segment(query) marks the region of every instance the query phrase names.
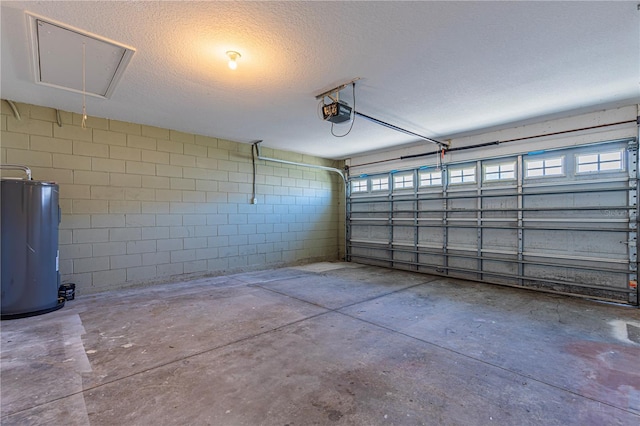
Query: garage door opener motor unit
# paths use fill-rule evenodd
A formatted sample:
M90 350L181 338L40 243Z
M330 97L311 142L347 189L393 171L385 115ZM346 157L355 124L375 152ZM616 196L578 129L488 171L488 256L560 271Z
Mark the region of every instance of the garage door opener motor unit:
M323 110L323 118L325 121L329 121L333 123L341 123L350 120L351 116L352 108L345 103L340 101L337 101L332 103L323 105L322 112Z

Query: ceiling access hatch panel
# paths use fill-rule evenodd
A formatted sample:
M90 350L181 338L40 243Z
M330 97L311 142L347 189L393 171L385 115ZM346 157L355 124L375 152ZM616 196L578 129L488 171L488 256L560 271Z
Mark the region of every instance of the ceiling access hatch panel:
M109 98L112 94L126 67L136 50L122 44L41 16L34 15L27 12L30 29L31 43L35 83L103 98Z

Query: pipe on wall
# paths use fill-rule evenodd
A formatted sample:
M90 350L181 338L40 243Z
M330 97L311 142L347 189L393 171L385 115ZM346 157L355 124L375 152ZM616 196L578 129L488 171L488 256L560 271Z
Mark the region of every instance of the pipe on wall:
M347 179L343 170L331 167L305 163L296 162L266 157L261 155L260 146L261 140L254 143L252 147L252 158L254 155L254 148L257 155L257 159L283 164L306 167L316 169L337 173L342 179L343 183L343 191L344 197L343 204L345 211L344 235L345 237L343 243L345 257L346 259L347 247L347 205L346 201L347 193ZM254 178L253 197L255 202L256 193L255 180L256 171L254 162L254 170L253 174Z
M21 120L21 117L18 109L16 105L13 101L4 99L10 107L12 111L14 116L17 120Z
M32 173L30 168L26 166L22 165L10 164L0 164L0 169L17 170L21 170L25 172L27 176L27 180L32 180Z
M263 141L259 141L252 144L256 147L257 153L257 158L264 161L276 162L278 163L299 166L307 167L312 168L333 172L339 174L346 186L346 178L343 171L341 169L325 166L296 162L291 161L272 158L262 156L260 150L260 146L259 144Z

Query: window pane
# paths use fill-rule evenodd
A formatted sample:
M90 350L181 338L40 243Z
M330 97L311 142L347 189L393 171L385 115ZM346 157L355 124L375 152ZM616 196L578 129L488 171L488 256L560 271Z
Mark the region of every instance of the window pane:
M450 183L471 183L475 182L475 166L470 168L460 169L454 169L449 171Z
M564 172L562 172L562 167L551 167L545 169L545 175L560 175Z
M413 175L401 175L397 176L394 176L394 187L398 189L407 188L412 188L413 186Z
M388 190L388 178L373 178L375 179L371 179L372 191L375 191Z
M433 172L429 173L420 173L420 186L425 186L442 185L442 172Z
M606 153L600 154L600 161L604 162L607 161L616 161L614 160L620 161L621 159L621 152L612 152L610 153Z
M616 151L597 154L578 155L578 172L595 172L602 171L623 170L623 151Z
M508 162L510 163L505 163L485 166L485 181L490 181L511 179L515 178L515 162Z
M449 175L450 183L470 183L475 182L475 174L476 170L475 166L470 168L456 169L449 169Z
M593 163L589 164L580 164L578 167L578 172L582 173L583 172L593 172L598 171L598 167L597 163Z
M564 157L558 157L552 158L531 161L525 160L525 177L541 177L558 175L562 175L564 172L563 162L564 164Z
M474 166L473 168L465 169L463 175L463 182L475 182L475 174L476 170Z
M352 192L363 192L367 190L367 181L365 180L358 180L356 181L352 181Z
M420 176L420 186L426 186L441 185L441 172L432 172L430 173L421 173Z
M593 163L597 163L598 161L598 155L582 155L578 156L578 163L580 164Z
M621 169L621 163L620 161L616 161L614 162L609 162L601 163L600 166L600 170L617 170Z

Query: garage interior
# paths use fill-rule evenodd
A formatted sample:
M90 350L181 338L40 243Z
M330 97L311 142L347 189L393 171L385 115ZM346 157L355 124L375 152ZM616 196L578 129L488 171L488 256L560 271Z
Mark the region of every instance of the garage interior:
M634 2L1 2L1 124L2 221L1 424L129 424L290 425L323 424L609 424L640 424L640 315L637 284L638 146L640 115L640 7ZM13 215L27 214L38 187L52 188L51 225L31 219L23 240ZM30 241L47 232L53 250L43 251ZM74 294L58 299L59 284L74 285ZM40 291L54 307L34 306Z

